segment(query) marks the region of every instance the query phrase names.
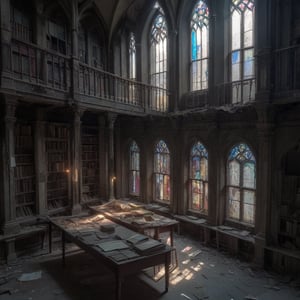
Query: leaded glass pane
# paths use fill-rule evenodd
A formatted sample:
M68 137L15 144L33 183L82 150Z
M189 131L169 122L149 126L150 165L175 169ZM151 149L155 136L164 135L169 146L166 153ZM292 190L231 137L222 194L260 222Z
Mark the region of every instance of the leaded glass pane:
M191 90L196 90L207 89L208 66L207 68L209 45L209 11L207 6L204 1L199 1L194 8L190 24L191 30Z
M245 50L244 55L244 79L250 78L254 77L254 58L253 53L254 55L254 49L247 49L249 50Z
M140 157L139 148L135 141L134 140L131 144L130 149L130 170L129 178L130 176L129 189L131 194L139 194L140 186L140 171L139 173L140 167Z
M236 188L230 187L229 186L228 192L229 196L228 203L228 216L231 218L235 219L239 219L240 217L240 190Z
M240 163L238 161L234 160L229 163L229 185L239 186L240 182Z
M256 208L252 205L249 205L245 204L244 206L244 210L243 221L249 223L254 223L254 208Z
M241 79L240 68L240 51L235 51L233 52L232 53L232 81L237 81Z
M244 203L247 204L254 205L255 201L255 195L254 191L245 190L244 193L243 198L244 196Z
M248 162L244 164L243 171L243 187L252 188L254 189L255 187L256 182L255 177L255 164L251 162Z
M194 156L192 159L191 177L191 178L200 180L200 157L198 156Z
M163 187L164 191L164 195L163 200L165 200L169 201L170 199L170 177L168 175L164 175Z
M241 35L241 15L239 11L237 10L235 10L232 14L231 20L232 24L232 32L231 39L232 43L231 48L233 50L242 48L241 47L241 39L240 41Z
M204 202L203 207L206 212L208 211L208 182L205 182L204 185Z
M133 33L130 34L129 45L129 75L130 79L135 80L136 78L136 51L135 38Z
M249 47L253 46L253 12L249 10L246 10L244 14L244 47Z
M200 168L201 172L200 175L201 173L201 179L204 180L208 180L208 161L207 159L203 157L204 158L201 158L200 164L201 164Z
M203 193L202 182L197 180L192 180L192 209L197 210L198 210L201 208L200 204L203 197Z

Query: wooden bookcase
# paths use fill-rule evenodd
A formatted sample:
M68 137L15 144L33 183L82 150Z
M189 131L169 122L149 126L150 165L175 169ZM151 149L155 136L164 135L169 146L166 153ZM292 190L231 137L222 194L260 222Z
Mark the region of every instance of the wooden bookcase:
M46 146L47 168L48 175L47 178L47 201L48 209L50 213L54 213L64 209L68 206L69 198L69 177L70 171L69 156L70 158L69 151L70 150L69 143L69 130L68 126L60 124L48 124L46 131Z
M35 177L34 154L34 146L33 129L31 124L25 124L17 123L15 127L15 160L16 164L15 171L15 186L16 208L16 218L30 217L36 213L36 200L35 183L36 177Z
M82 129L81 141L82 153L82 202L90 202L98 198L99 192L99 136L98 127L93 127L83 126Z

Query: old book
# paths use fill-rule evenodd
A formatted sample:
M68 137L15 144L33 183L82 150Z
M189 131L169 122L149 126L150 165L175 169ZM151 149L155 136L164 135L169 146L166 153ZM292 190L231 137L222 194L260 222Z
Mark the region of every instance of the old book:
M114 241L109 241L98 243L97 246L103 250L105 252L109 252L109 251L125 249L129 248L129 245L124 242L121 240L112 240Z
M148 240L148 237L144 235L140 234L136 234L127 239L127 243L128 242L132 244L136 244L140 242Z
M164 244L159 241L151 239L147 240L148 241L138 243L134 245L134 249L140 254L142 255L146 255L150 254L154 252L165 248L165 244Z

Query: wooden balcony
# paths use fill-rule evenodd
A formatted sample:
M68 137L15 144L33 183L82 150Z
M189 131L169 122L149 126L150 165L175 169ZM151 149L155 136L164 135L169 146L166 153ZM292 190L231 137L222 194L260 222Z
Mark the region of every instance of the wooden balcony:
M168 90L139 82L126 79L111 73L95 68L72 59L68 56L63 55L53 51L39 47L33 44L19 40L13 39L12 44L2 44L3 53L8 53L9 58L5 65L3 65L1 86L2 90L14 90L27 95L35 95L38 101L45 101L48 103L66 102L74 98L81 106L92 107L99 110L110 110L118 113L131 114L159 114L168 112L169 108L169 95Z

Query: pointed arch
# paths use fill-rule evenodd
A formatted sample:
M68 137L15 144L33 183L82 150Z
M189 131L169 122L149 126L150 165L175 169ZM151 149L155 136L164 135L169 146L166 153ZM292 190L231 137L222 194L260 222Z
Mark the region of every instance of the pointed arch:
M254 224L255 216L256 188L256 160L251 150L248 145L244 143L237 144L230 151L227 162L227 178L226 182L227 186L227 218L233 220L250 224Z

